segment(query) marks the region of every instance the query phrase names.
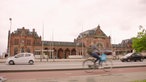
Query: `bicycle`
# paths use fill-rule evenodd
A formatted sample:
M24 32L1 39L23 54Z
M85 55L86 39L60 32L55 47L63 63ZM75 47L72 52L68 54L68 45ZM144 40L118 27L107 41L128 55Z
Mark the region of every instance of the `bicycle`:
M95 62L96 59L92 57L92 59L89 58L89 57L85 60L84 60L82 64L83 68L83 70L84 68L86 72L92 72L96 69L101 69L105 71L106 72L110 72L111 71L113 66L112 59L107 57L105 60L100 60L100 64L98 59L98 62Z

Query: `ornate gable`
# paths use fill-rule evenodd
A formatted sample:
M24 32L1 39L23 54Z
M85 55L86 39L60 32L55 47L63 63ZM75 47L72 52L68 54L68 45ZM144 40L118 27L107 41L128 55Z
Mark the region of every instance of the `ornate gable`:
M20 28L22 29L18 29L14 32L11 34L15 35L28 36L32 36L36 38L39 38L38 34L34 31L36 30L34 28L32 32L30 31L28 30L30 29L25 29L25 27Z
M94 33L95 37L107 37L105 33L101 30L99 24L95 30L95 35Z
M86 31L81 33L80 34L78 37L78 38L87 37L107 37L105 33L101 30L99 24L96 28L89 30Z

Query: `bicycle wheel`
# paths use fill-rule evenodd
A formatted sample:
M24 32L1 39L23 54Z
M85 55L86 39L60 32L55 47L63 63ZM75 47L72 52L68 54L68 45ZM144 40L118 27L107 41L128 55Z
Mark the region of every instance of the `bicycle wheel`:
M112 60L107 60L105 61L101 61L101 65L100 63L99 68L103 69L104 71L109 72L112 70L113 65Z
M92 71L96 68L95 67L94 59L88 59L82 62L84 63L82 64L83 68L86 72L94 72Z

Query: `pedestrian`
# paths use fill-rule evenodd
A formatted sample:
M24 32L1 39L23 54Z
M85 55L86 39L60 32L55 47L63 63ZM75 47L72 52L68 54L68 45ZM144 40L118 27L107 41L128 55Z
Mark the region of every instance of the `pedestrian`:
M112 54L114 61L116 58L116 52L114 51L113 50Z
M9 57L8 56L8 54L5 54L5 58Z

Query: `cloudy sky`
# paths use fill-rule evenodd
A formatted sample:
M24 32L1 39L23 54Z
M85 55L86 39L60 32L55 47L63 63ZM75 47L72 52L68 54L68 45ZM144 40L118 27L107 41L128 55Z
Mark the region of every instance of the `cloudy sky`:
M0 38L1 36L0 43L0 53L6 51L7 47L8 34L8 30L10 30L10 23L9 18L12 18L12 26L11 31L15 31L18 28L26 27L24 28L29 29L32 31L33 27L39 35L42 36L44 32L44 40L65 41L69 41L73 42L73 41L79 34L80 33L87 30L92 29L100 25L102 30L104 31L107 36L111 36L112 40L111 38L112 43L120 43L123 39L127 39L133 37L137 35L139 24L146 28L146 0L0 0ZM44 27L44 31L43 30Z

